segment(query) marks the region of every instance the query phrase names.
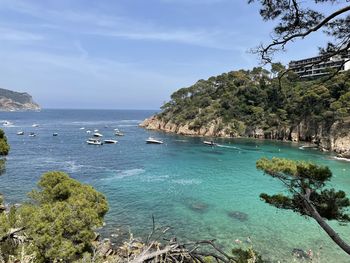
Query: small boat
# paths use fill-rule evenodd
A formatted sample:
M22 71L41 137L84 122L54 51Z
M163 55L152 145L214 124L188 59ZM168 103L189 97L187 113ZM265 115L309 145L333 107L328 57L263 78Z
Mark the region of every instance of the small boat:
M32 127L39 127L39 124L33 124Z
M53 136L58 136L58 133L53 133Z
M95 137L103 137L103 135L97 132L96 132L92 135Z
M95 129L94 132L99 132L99 130L97 129Z
M12 126L14 124L12 122L8 121L4 121L3 124L3 126L8 127L8 126Z
M87 130L86 133L90 134L92 132L89 130Z
M20 131L16 133L18 134L16 135L24 135L24 131Z
M32 131L29 135L29 137L36 137L36 134L33 132Z
M114 134L117 136L124 136L124 134L122 132L118 131Z
M115 144L119 142L116 140L111 139L107 139L103 141L105 142L103 143L108 144Z
M212 141L203 141L203 143L209 146L217 146L217 143L215 143Z
M81 127L80 130L84 130L85 128L86 127Z
M100 140L92 138L88 139L86 142L88 143L86 144L93 145L102 145L103 144Z
M163 141L150 137L146 140L146 143L151 144L163 144Z

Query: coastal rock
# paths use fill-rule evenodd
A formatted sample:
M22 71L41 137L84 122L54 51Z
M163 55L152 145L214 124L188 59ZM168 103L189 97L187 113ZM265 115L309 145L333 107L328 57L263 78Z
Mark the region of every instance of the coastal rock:
M33 101L32 96L27 93L22 93L9 90L5 89L0 89L0 111L17 111L40 110L40 106L36 103Z
M344 158L350 158L350 119L346 122L336 122L329 128L325 127L325 126L306 119L290 127L286 126L272 127L268 130L265 130L260 127L246 127L245 131L241 134L231 128L235 125L224 124L220 118L204 125L197 129L193 128L193 122L189 122L179 125L163 119L157 116L152 116L152 117L143 121L139 126L152 130L161 130L167 132L190 136L223 137L223 138L246 137L287 141L312 143L322 151L334 151Z
M346 122L341 123L337 122L334 124L332 126L330 134L330 143L329 148L334 151L347 157L347 153L350 152L350 120Z
M187 205L189 209L195 212L200 213L205 213L208 209L209 205L201 201L189 201Z
M292 251L292 255L299 259L311 259L311 257L308 253L303 250L299 248L294 248Z
M242 222L247 221L248 219L248 214L245 213L240 211L230 211L229 213L228 211L228 216L234 219L236 219Z
M339 157L344 158L350 159L350 151L346 151L348 152L345 152L341 154L339 154Z

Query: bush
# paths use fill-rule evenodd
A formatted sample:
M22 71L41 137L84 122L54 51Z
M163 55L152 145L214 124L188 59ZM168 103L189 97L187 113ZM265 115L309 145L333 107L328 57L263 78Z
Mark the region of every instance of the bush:
M47 262L58 261L71 262L77 259L85 252L89 252L93 249L91 243L95 237L94 230L98 227L102 226L104 216L108 210L108 205L105 197L89 185L84 185L73 179L63 172L48 172L42 176L38 184L39 191L32 191L29 195L33 202L25 204L20 208L19 212L21 220L20 224L25 227L26 234L32 239L33 251L37 256L37 262Z
M8 155L10 148L7 142L7 139L3 130L0 129L0 156L3 155Z

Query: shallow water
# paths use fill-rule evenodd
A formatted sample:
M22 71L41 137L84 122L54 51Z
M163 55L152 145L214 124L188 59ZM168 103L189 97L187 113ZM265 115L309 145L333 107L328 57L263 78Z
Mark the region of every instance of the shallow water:
M282 186L275 180L256 170L255 163L259 158L273 156L307 160L330 166L334 175L330 185L350 193L350 163L343 160L335 160L332 155L321 153L312 149L299 149L300 145L279 142L237 139L218 139L219 147L212 148L201 144L202 138L192 138L144 130L138 127L138 122L154 113L150 111L61 110L46 110L41 112L13 113L0 113L0 120L8 120L14 123L14 127L4 127L11 146L11 152L8 157L6 173L0 177L0 192L4 193L8 203L18 203L25 200L27 192L32 189L43 172L51 170L63 170L82 182L91 184L106 195L110 204L110 210L106 218L106 226L103 231L107 234L116 233L124 236L130 231L139 236L145 236L150 232L153 214L157 224L172 227L171 232L184 239L214 239L227 250L237 245L234 240L241 239L243 246L248 245L244 242L249 235L255 248L268 259L273 260L281 259L285 262L291 262L291 252L295 247L305 250L312 249L315 253L320 252L321 262L349 262L348 258L328 237L312 219L308 220L292 212L279 210L265 204L258 199L261 192L274 193L283 191ZM92 146L84 143L89 136L85 131L97 129L107 138L113 138L113 128L118 128L125 133L125 137L116 137L119 143L115 145ZM350 227L331 223L344 238L350 242ZM144 140L150 136L161 138L166 142L162 145L147 145ZM18 130L24 130L27 135L21 136L15 135ZM33 138L27 136L32 130L39 135ZM33 123L39 123L39 128L32 128ZM59 133L57 137L52 136L53 131Z

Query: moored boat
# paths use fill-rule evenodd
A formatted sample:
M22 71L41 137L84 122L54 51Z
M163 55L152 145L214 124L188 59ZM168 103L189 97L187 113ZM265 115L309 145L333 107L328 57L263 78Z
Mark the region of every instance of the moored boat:
M114 133L116 134L114 135L119 136L124 136L124 134L122 132L118 131Z
M29 135L29 137L36 137L36 134L33 132L32 131Z
M100 140L93 138L88 139L87 142L86 140L87 144L92 145L102 145L103 144Z
M107 139L103 141L105 142L103 143L108 144L115 144L119 142L117 140Z
M163 141L152 137L149 137L146 141L146 143L151 144L163 144Z
M58 136L58 133L53 133L53 136Z
M95 137L102 137L104 136L100 133L96 132L92 135Z
M3 126L8 127L8 126L12 126L14 124L12 122L8 121L4 121L3 124Z
M18 130L17 135L24 135L24 131L19 131Z
M217 146L217 143L215 143L212 141L203 141L203 143L209 146Z

